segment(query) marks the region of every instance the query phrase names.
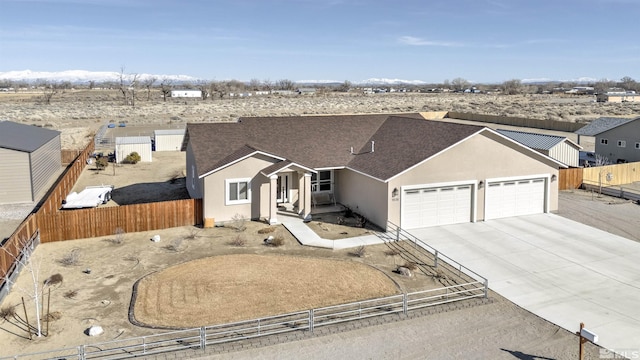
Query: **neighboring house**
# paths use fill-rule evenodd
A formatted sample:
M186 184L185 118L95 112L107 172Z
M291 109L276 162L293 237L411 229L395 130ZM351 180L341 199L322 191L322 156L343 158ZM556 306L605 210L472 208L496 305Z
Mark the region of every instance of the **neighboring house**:
M187 129L169 129L165 130L154 130L154 148L151 150L158 151L179 151L183 150L182 147L186 130Z
M116 163L120 163L124 162L127 156L133 152L137 152L141 158L140 162L152 162L152 144L150 136L133 136L131 137L116 137L115 142L115 147Z
M570 167L578 167L582 165L579 161L580 157L580 151L583 147L565 137L561 136L533 133L498 129L497 132L552 158Z
M640 102L640 94L636 94L635 91L616 91L612 92L606 92L597 94L596 98L598 102L611 102L615 103L632 102Z
M61 147L60 132L29 125L6 121L1 121L0 126L0 203L15 203L36 201L47 191L47 187L52 177L59 173L61 166Z
M238 215L278 223L278 203L290 203L301 217L309 218L314 198L333 199L384 228L391 222L407 229L553 211L558 207L557 169L567 166L485 127L425 120L417 114L401 116L372 115L242 118L234 123L187 124L187 188L191 198L203 198L204 224L223 223Z
M606 158L609 163L619 163L640 161L640 117L635 119L602 117L595 120L575 132L579 135L578 140L583 136L591 136L595 137L595 154Z
M171 90L171 97L174 98L198 98L202 96L202 91L200 90Z

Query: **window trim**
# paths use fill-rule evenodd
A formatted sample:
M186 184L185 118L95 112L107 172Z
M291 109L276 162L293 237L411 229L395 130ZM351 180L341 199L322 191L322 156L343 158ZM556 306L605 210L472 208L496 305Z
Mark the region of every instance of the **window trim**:
M311 189L312 193L333 193L334 188L333 184L334 180L334 170L320 170L316 172L318 173L313 173L311 179ZM320 180L320 174L324 172L329 172L329 179ZM329 190L319 190L321 184L329 184ZM315 180L313 179L314 175L317 176Z
M251 203L251 178L233 178L231 179L225 179L225 205L230 205L247 204ZM230 185L239 183L247 183L247 199L234 200L230 200Z
M617 146L621 148L625 148L626 146L626 141L624 140L618 140L617 142Z
M600 144L604 145L608 145L608 139L606 138L601 138L600 140Z

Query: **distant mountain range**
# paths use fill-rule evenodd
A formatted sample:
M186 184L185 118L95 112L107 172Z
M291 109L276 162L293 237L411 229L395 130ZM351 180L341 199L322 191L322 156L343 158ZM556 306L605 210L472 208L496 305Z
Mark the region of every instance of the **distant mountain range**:
M38 81L61 82L66 82L82 84L86 84L92 81L97 83L110 82L120 82L121 72L101 72L81 70L72 70L56 72L43 72L27 70L17 71L0 72L0 80L34 82ZM387 78L371 78L360 81L351 82L356 85L385 86L420 85L426 85L430 83L420 80L391 79ZM152 78L161 79L166 79L176 83L197 82L195 81L206 80L184 75L169 75L137 74L139 80L144 81ZM553 82L569 82L581 84L593 83L597 81L596 79L585 77L579 79L567 80L535 79L525 79L521 80L522 83L531 84L541 84ZM338 85L344 83L344 81L332 80L299 80L294 82L300 85ZM134 75L125 73L125 77L129 79Z

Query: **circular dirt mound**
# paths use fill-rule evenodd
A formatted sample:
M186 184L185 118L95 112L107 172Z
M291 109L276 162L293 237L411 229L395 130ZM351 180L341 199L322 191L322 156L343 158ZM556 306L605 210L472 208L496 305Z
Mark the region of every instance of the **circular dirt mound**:
M247 255L229 255L207 258L180 264L150 275L140 280L136 286L133 315L136 322L155 327L185 328L232 322L385 296L400 293L395 284L383 273L369 266L354 262L315 258L269 255Z

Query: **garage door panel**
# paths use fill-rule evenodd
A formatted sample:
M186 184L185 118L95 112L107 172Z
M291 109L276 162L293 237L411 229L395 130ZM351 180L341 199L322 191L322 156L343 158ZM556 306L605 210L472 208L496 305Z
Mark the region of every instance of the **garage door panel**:
M515 216L543 213L545 205L546 180L543 178L510 181L492 182L488 184L485 197L486 201L485 212L485 220Z
M414 189L405 191L403 195L402 216L403 217L401 226L406 229L467 222L471 221L472 199L472 191L473 187L469 185L461 186L447 186L430 188L426 187L418 190Z

